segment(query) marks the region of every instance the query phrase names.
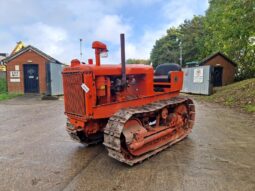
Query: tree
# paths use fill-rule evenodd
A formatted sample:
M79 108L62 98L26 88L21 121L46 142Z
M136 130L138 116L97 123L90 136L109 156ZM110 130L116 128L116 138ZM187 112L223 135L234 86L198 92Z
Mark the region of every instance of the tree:
M150 60L140 59L127 59L127 64L145 64L149 65L150 64Z
M194 16L192 20L185 20L184 23L179 26L180 30L181 38L183 49L183 58L184 62L196 61L204 58L203 52L204 48L204 38L205 34L204 27L204 17L202 16Z
M237 80L255 77L255 24L254 20L255 16L255 0L209 0L210 4L205 16L194 16L192 20L185 20L183 24L175 28L170 28L165 36L155 42L155 44L151 52L151 60L154 67L165 62L172 62L179 63L179 50L177 38L182 41L183 55L183 63L190 61L198 61L218 51L222 52L238 64Z
M252 38L255 37L255 22L254 24L255 12L254 8L255 6L255 0L211 0L210 5L205 17L205 43L204 54L208 55L214 52L221 51L227 55L236 62L238 63L238 69L237 78L240 79L255 77L255 45L251 41Z
M179 57L180 53L180 49L179 45L181 40L183 53L182 55L183 59L183 63L197 60L203 58L200 53L204 48L203 38L204 34L204 18L201 16L196 16L191 20L185 20L183 24L176 28L171 28L167 31L167 35L162 38L157 40L151 52L151 60L154 67L165 62L169 62L180 63Z
M156 41L156 42L151 52L151 59L154 68L158 65L163 63L170 62L179 63L179 44L178 40L180 37L180 30L177 28L176 28L173 27L168 30L167 31L167 35Z

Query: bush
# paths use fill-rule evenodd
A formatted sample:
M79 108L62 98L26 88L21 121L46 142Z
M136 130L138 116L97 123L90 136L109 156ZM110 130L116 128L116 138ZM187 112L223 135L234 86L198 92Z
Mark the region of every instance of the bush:
M0 93L6 93L7 91L7 83L5 78L0 78Z

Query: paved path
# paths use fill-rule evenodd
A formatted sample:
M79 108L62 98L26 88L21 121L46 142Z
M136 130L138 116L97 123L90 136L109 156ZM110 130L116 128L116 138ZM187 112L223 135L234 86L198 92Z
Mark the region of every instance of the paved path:
M142 163L133 167L127 166L108 157L106 151L102 145L95 146L87 148L70 140L64 129L65 119L63 112L63 101L42 101L35 97L20 97L8 101L0 102L0 190L26 190L89 190L94 191L99 190L110 191L125 190L129 191L180 190L188 191L207 190L255 190L255 132L254 117L223 108L217 105L197 102L197 118L194 130L188 138L174 146Z

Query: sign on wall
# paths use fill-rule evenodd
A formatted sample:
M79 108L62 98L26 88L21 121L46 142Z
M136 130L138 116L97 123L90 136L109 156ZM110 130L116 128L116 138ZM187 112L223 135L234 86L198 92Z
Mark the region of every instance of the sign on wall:
M11 77L10 82L20 82L20 79L18 78L12 78Z
M10 77L13 77L20 78L20 71L10 71Z
M195 68L194 71L193 82L196 83L203 83L203 68Z
M15 65L15 71L19 71L19 65Z
M20 82L20 71L10 71L10 82ZM15 69L17 69L16 66Z

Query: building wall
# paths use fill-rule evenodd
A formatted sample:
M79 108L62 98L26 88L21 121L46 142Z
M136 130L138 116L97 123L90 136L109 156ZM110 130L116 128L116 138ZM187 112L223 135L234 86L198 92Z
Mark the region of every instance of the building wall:
M7 63L7 74L8 88L8 92L13 93L24 93L24 86L23 65L26 64L38 64L39 84L39 93L41 94L46 92L46 65L47 59L42 56L31 50L28 50ZM19 66L20 76L20 82L10 82L10 71L15 71L15 65L17 65Z
M214 67L223 67L222 84L222 85L226 85L232 83L234 81L236 69L232 64L221 56L219 55L218 55L213 58L207 61L204 65L210 65Z

